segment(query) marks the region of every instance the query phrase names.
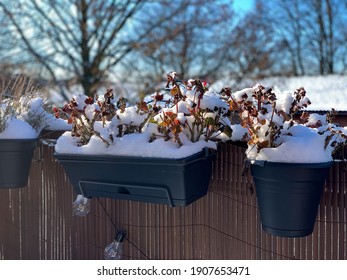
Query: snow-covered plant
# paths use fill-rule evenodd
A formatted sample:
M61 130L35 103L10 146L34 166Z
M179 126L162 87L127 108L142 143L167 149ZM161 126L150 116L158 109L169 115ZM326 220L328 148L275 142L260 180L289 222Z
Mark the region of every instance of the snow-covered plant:
M178 80L175 72L171 72L167 76L166 86L162 89L145 97L134 105L129 105L126 99L122 98L115 100L110 90L105 95L94 99L85 95L75 96L69 103L55 113L59 116L64 115L72 125L72 131L64 134L57 142L56 149L57 153L74 153L132 155L168 157L183 157L200 151L206 147L217 149L216 142L234 140L234 136L240 134L235 132L239 127L244 135L247 131L239 125L232 125L227 93L223 92L215 92L210 89L208 84L198 79L191 79L187 81Z
M72 125L71 135L78 139L78 145L85 145L89 143L91 137L94 135L103 141L108 146L112 141L112 137L104 138L99 131L94 128L95 121L101 121L104 127L107 120L113 117L115 113L115 106L112 102L113 100L113 96L112 92L107 92L103 97L96 101L91 97L82 94L74 96L71 101L60 109L54 108L56 118L60 118L62 117L67 119L68 123Z
M20 97L20 90L17 89L15 84L11 86L9 83L3 83L0 90L0 133L1 133L6 129L8 125L8 121L12 118L16 116L16 111L15 109L17 104Z
M122 97L115 101L112 88L110 89L102 96L97 96L95 99L82 94L74 96L70 102L62 107L61 109L55 108L55 116L58 118L62 117L67 119L68 123L72 125L71 136L77 139L80 146L87 145L92 137L95 136L108 146L113 143L115 137L121 137L127 134L137 132L141 132L141 130L148 117L148 108L139 102L136 106L127 107L127 100Z
M8 123L8 119L14 114L12 108L11 110L11 106L7 103L9 102L2 102L1 98L0 100L0 133L2 133L7 127Z
M180 136L182 133L188 137L191 142L196 142L201 140L208 141L230 140L232 133L232 124L229 117L230 113L229 107L222 93L217 93L209 89L209 84L198 79L191 79L187 81L181 81L176 78L176 73L172 72L167 75L166 93L166 99L163 94L157 93L154 97L154 108L156 108L158 101L164 102L164 108L159 107L158 112L150 121L158 125L157 131L152 133L152 140L161 137L167 140L172 139L181 146L183 145Z
M127 100L122 97L117 101L117 109L116 114L113 118L110 127L113 133L117 137L122 137L129 134L134 133L141 133L145 125L149 118L155 114L155 111L149 107L147 103L142 100L137 102L135 106L126 106Z
M332 160L332 154L339 148L345 145L347 137L347 130L338 126L332 122L332 113L325 115L311 114L305 110L311 103L307 96L304 88L300 88L293 92L276 92L271 88L266 88L258 83L256 86L239 91L231 95L229 102L230 106L233 110L238 112L241 120L241 125L248 130L248 142L247 157L251 159L275 161L294 162L323 162Z
M22 76L19 76L15 79L4 83L0 89L0 133L2 138L23 138L27 133L29 138L37 137L43 129L47 128L52 130L69 129L69 126L62 120L57 120L50 111L50 108L42 95L36 86L28 79Z
M2 86L0 90L0 138L35 138L38 136L30 123L25 120L21 114L22 98L26 95L33 95L36 91L36 87L32 84L30 80L25 78L19 75L15 80L7 82L3 82Z

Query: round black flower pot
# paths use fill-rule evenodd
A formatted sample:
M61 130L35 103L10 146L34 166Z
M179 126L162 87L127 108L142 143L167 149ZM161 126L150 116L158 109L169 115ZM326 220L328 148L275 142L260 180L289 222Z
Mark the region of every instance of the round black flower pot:
M273 235L284 237L303 237L309 235L313 232L315 221L320 200L324 185L332 162L316 163L292 163L260 162L256 161L251 163L251 172L254 181L261 220L263 230Z
M27 185L34 149L35 149L37 140L35 139L0 139L0 188L18 188L23 187Z

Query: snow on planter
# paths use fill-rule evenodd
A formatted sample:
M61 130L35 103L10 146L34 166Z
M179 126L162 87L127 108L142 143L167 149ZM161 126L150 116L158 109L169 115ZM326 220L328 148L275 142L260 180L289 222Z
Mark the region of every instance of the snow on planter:
M72 132L67 132L59 138L55 147L56 152L62 154L84 154L119 155L181 159L199 152L206 148L217 150L217 141L241 140L248 132L242 126L232 124L229 118L230 110L227 96L209 90L208 84L197 79L186 82L177 81L175 73L169 73L168 82L165 89L140 101L136 105L128 106L126 99L122 98L116 101L111 90L107 91L104 96L93 99L84 95L75 95L72 100L61 109L61 114L66 116L72 125Z
M11 118L6 121L5 128L0 134L0 139L33 139L37 138L37 134L35 130L26 122L18 119L12 118Z
M31 125L35 129L38 135L43 129L52 130L71 130L71 125L67 123L67 121L60 118L55 118L53 114L49 113L45 108L46 104L44 99L40 97L36 97L32 98L29 96L23 96L20 100L20 112L21 118Z
M44 109L44 100L41 98L35 98L31 99L27 97L22 97L17 105L7 103L1 104L0 113L0 122L1 124L0 139L36 139L43 129L56 130L70 130L72 126L68 124L66 120L56 118ZM13 109L17 107L17 110Z
M257 84L256 86L239 91L231 95L230 99L231 107L235 109L239 114L242 126L249 131L248 146L246 153L248 159L275 162L302 163L311 163L328 162L333 160L332 155L346 144L347 134L347 129L339 126L333 123L335 111L333 110L326 115L310 114L306 111L298 113L311 104L310 99L306 96L306 92L304 88L300 88L293 92L277 92L270 88Z

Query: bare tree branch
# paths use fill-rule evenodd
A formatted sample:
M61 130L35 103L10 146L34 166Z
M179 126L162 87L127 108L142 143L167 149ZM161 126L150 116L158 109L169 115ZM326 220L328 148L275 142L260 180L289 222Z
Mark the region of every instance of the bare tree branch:
M117 1L102 0L98 1L80 0L42 1L29 1L19 0L12 5L8 6L0 0L0 7L16 30L23 44L19 44L15 47L30 56L47 70L50 76L56 83L63 78L73 78L80 82L86 94L92 95L98 87L124 58L139 46L141 42L153 28L168 20L175 11L163 16L159 14L155 17L146 17L145 5L156 5L161 10L165 9L166 1L131 0Z

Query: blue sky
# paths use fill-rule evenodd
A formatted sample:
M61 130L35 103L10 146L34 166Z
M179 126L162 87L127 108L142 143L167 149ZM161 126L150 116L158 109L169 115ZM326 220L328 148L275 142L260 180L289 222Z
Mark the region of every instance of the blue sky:
M237 11L246 11L250 9L250 7L251 9L254 3L254 0L234 0L233 7L234 5L235 11L239 12Z

